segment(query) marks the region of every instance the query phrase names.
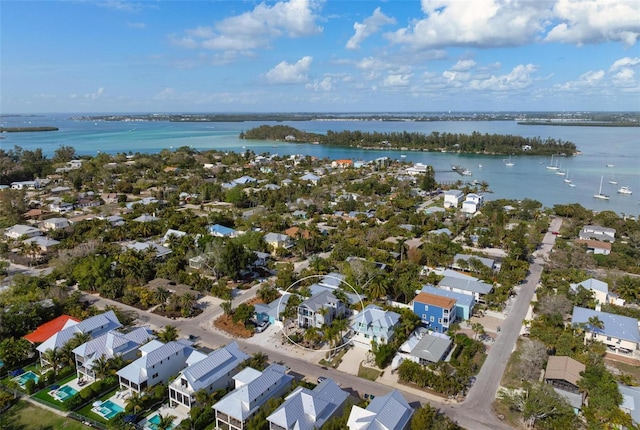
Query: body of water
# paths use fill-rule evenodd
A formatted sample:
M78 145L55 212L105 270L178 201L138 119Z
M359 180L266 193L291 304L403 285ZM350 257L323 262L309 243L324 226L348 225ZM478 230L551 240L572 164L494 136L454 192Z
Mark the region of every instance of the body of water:
M559 139L576 143L581 155L554 158L561 170L567 172L575 187L570 187L556 171L545 168L551 161L549 157L529 156L511 157L512 166L506 166L504 156L467 155L448 153L385 151L278 142L250 141L238 139L239 133L269 122L189 123L161 122L141 122L71 121L68 115L2 117L2 126L56 126L61 130L54 132L24 133L6 133L0 141L0 149L12 149L15 145L31 150L39 147L50 157L59 146L73 146L79 155L95 155L100 152L111 153L153 153L166 149L173 150L185 145L200 150L242 151L250 150L258 154L269 153L283 155L300 154L330 159L346 158L368 160L383 156L406 161L430 164L437 170L449 170L454 163L472 170L472 177L462 177L454 173L439 174L438 179L444 181L488 181L492 193L486 195L488 200L503 198L517 199L528 198L537 200L550 207L556 204L577 203L596 211L609 210L630 215L638 215L640 211L640 128L612 127L590 127L534 126L520 125L512 121L436 121L432 122L326 121L278 122L309 132L324 133L328 130L341 131L418 132L428 134L432 132L469 134L473 132ZM592 197L599 192L602 177L602 193L610 196L610 200L599 200ZM628 186L635 194L626 195L616 192L622 186Z

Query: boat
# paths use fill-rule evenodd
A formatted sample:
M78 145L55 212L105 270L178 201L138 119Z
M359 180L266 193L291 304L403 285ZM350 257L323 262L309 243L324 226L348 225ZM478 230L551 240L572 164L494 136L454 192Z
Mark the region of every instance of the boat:
M401 154L400 157L402 158L406 158L406 155L405 154Z
M484 166L482 164L478 164L478 167L481 168Z
M618 193L626 195L631 195L632 193L632 191L629 186L621 186L617 191Z
M602 194L602 188L603 176L601 176L600 186L599 191L598 193L593 195L594 198L605 200L609 200L609 196L604 194Z
M514 166L514 164L515 163L511 162L511 159L509 155L508 161L504 164L509 167Z
M614 164L606 164L606 167L609 168L613 168L614 166Z
M569 171L567 170L565 179L564 180L565 183L571 184L572 182L571 178L570 180L569 177Z
M571 187L576 187L576 185L575 184L571 182L572 183L567 184Z
M559 167L557 165L557 159L555 166L553 163L553 153L551 157L551 161L550 163L546 168L550 170L559 170Z
M612 172L611 180L607 181L610 183L608 184L617 185L618 183L619 182L614 179L614 173Z

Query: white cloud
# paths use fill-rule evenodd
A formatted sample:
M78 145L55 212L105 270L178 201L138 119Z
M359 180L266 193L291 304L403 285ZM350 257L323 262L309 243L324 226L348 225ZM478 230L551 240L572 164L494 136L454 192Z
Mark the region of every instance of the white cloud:
M472 60L459 60L452 68L451 66L451 70L456 71L467 71L475 67L476 66L476 62Z
M220 50L249 50L268 47L273 39L284 36L293 37L301 37L316 34L322 31L322 27L316 24L317 17L316 11L321 3L319 0L291 0L277 2L271 6L261 2L251 11L227 18L215 23L214 27L201 26L186 30L187 40L193 40L200 46L207 49Z
M504 0L477 0L471 1L449 0L422 0L422 9L426 16L413 22L407 27L386 35L390 41L399 44L405 44L415 48L423 48L449 46L476 46L480 47L520 45L531 41L543 28L543 24L550 15L553 0L520 1Z
M325 77L325 78L319 81L315 81L306 85L305 88L310 89L316 91L323 91L327 92L332 90L333 88L333 81L331 77Z
M629 46L634 45L640 36L640 2L635 0L625 1L597 0L558 0L553 9L554 19L560 21L553 26L546 36L545 40L553 42L575 43L577 44L594 43L610 41L620 41Z
M85 98L91 100L95 100L102 96L104 92L104 88L102 87L101 87L94 93L89 93L84 95Z
M379 7L374 10L372 15L364 19L362 23L355 22L353 26L355 33L349 40L346 45L346 49L356 49L360 47L360 45L365 39L379 31L380 28L385 25L395 24L397 20L382 13L380 7Z
M285 61L280 63L266 73L265 77L268 82L272 84L286 84L307 82L309 78L307 74L310 68L313 58L310 56L305 56L294 64L290 64Z
M170 87L165 87L163 90L156 94L153 98L155 100L170 100L174 98L176 93L174 89Z
M386 87L405 87L410 85L410 80L413 74L390 74L384 79L383 86Z
M633 58L629 57L625 57L615 61L612 65L609 70L614 71L621 68L625 68L635 66L639 64L640 64L640 57L635 57Z
M492 75L485 79L478 79L477 75L469 83L469 88L476 90L505 91L509 91L521 89L529 87L533 81L532 75L537 69L536 65L530 64L524 65L520 64L513 68L511 72L503 75Z
M635 71L630 68L623 68L611 77L614 84L619 87L634 87L638 85L635 79Z
M571 91L582 90L600 85L605 77L606 74L604 70L599 70L595 71L589 71L579 76L577 80L567 82L563 84L557 86L558 89Z

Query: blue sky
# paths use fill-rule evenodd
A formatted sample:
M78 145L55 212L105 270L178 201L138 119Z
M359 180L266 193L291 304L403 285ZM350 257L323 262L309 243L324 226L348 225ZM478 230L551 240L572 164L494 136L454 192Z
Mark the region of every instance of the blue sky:
M485 0L359 1L325 0L253 1L126 1L118 0L24 1L0 0L0 113L89 112L416 112L443 111L640 110L640 0Z

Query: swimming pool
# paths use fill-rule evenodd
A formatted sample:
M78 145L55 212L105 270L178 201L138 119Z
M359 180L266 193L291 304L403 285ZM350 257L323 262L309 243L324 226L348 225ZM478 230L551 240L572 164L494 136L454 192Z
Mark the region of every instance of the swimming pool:
M146 424L145 425L145 429L158 430L158 425L160 424L161 420L161 419L160 415L156 413L152 417L148 419ZM169 428L169 429L173 429L175 427L173 422Z
M71 387L67 385L65 385L55 390L55 391L53 395L54 398L60 401L64 401L68 399L78 393L78 391Z
M116 415L124 411L122 407L116 404L109 400L93 408L94 412L95 412L99 415L108 420L112 418Z
M27 381L32 380L36 383L38 382L39 378L39 376L33 372L29 371L22 374L16 378L14 379L18 384L20 387L24 388L27 382Z

